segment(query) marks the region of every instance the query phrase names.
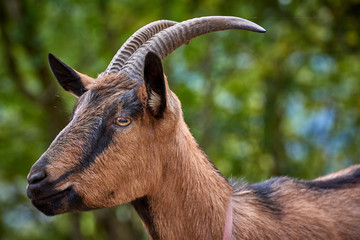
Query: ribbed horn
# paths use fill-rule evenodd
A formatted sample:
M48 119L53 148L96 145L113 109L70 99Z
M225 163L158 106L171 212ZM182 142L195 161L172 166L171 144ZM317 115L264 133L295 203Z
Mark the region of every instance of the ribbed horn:
M122 70L128 73L133 78L142 77L144 65L144 58L148 52L153 52L163 59L173 51L185 43L189 42L193 38L207 33L231 29L238 29L247 30L255 32L266 32L266 30L260 26L250 21L238 17L220 16L211 16L207 17L204 17L187 20L165 29L156 34L139 48L129 59L124 66Z
M129 58L141 45L147 41L154 35L162 30L174 25L178 22L167 20L159 20L146 25L138 30L131 36L127 40L117 52L114 56L107 68L101 75L106 75L112 72L118 72Z

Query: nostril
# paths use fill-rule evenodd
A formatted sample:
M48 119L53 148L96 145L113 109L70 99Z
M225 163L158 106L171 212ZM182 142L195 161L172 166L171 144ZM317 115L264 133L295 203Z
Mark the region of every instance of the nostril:
M41 172L36 172L32 174L28 177L28 183L31 184L35 184L41 181L46 178L47 175L46 175L45 171L39 171Z

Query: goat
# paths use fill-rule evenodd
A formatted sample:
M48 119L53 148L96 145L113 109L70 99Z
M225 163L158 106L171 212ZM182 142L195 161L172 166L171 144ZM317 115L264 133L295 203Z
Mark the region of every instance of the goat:
M258 32L266 32L263 28L242 18L217 16L197 18L178 23L164 20L155 22L144 27L131 36L114 57L107 69L95 79L74 70L49 53L49 63L52 71L61 86L78 98L70 122L59 134L46 151L32 167L28 176L27 194L36 208L48 216L69 212L103 208L130 203L138 213L151 239L177 240L182 239L330 239L360 239L360 165L353 166L339 172L310 181L292 179L287 177L277 177L258 184L232 184L217 170L195 141L183 119L180 101L169 88L163 70L161 60L177 48L197 36L211 32L229 29L240 29Z

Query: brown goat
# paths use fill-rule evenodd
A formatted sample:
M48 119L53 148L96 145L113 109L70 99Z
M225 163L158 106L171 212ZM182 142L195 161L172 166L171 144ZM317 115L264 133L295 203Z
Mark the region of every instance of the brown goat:
M115 56L106 71L94 79L72 69L49 53L50 67L61 86L78 98L70 122L58 135L47 150L33 166L29 174L27 193L35 207L47 215L101 208L131 203L139 214L148 233L152 239L178 240L183 239L225 240L234 239L360 239L360 165L310 181L297 180L285 177L273 178L263 183L235 185L230 184L213 165L199 147L183 119L180 101L169 88L160 61L178 47L195 37L209 32L230 29L243 29L258 32L265 32L263 28L249 21L234 17L205 17L177 23L170 21L157 21L137 31L123 46Z

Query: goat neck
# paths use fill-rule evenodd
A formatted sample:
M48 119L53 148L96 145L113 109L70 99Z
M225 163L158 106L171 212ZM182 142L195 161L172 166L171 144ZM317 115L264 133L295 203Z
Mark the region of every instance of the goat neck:
M138 212L150 236L154 239L200 239L223 239L228 208L233 191L232 187L227 181L212 164L201 150L192 136L184 122L180 121L173 141L163 145L168 146L165 163L162 176L162 184L145 198L139 199L133 202L133 205Z

